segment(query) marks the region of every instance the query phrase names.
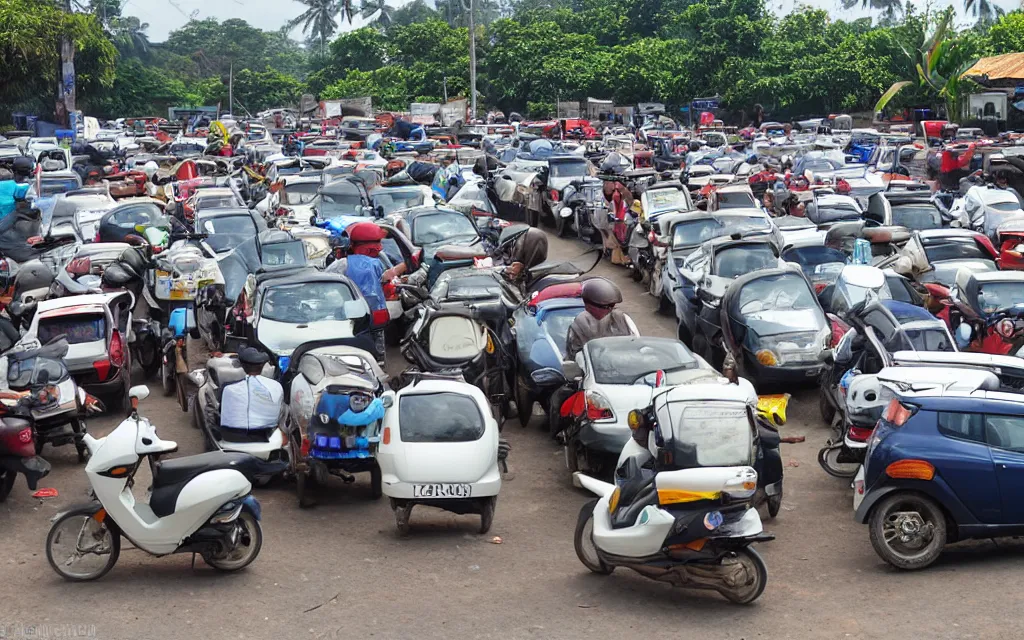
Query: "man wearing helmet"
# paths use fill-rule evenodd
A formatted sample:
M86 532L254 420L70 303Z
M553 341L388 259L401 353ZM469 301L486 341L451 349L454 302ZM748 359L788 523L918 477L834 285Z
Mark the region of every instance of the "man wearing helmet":
M622 301L621 291L615 284L606 279L598 277L584 281L582 288L582 294L585 310L577 316L568 330L566 346L566 358L573 359L590 339L605 337L639 335L639 331L630 317L614 307Z

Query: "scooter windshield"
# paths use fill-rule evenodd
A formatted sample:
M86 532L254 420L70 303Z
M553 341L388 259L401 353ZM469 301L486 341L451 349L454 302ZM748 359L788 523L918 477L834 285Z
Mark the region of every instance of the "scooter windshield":
M31 387L57 383L69 376L67 370L61 361L42 357L34 357L23 361L13 360L8 361L7 380L10 389L26 389Z

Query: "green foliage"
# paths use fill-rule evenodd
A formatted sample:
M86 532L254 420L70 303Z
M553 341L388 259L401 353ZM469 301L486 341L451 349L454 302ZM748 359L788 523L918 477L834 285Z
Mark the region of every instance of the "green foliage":
M989 36L993 55L1024 51L1024 11L1018 11L1002 16L989 30Z

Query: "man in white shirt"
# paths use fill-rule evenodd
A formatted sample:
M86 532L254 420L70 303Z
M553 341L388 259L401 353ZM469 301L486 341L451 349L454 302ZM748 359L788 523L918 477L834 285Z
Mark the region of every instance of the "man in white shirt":
M252 347L247 347L239 353L239 360L246 375L243 380L226 386L223 390L221 408L221 428L242 430L267 430L278 426L284 407L282 385L275 380L261 375L264 366L268 360L268 356Z

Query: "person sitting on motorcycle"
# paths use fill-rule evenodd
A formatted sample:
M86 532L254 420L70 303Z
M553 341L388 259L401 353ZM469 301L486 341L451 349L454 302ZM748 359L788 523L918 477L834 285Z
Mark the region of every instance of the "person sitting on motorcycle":
M515 241L509 257L510 264L505 270L505 276L514 283L522 276L524 272L542 263L547 259L548 245L547 234L535 227L531 227L519 236Z
M579 314L570 326L567 334L566 351L567 358L572 359L579 353L588 341L596 338L620 336L637 336L641 334L630 317L614 307L623 301L621 292L615 284L605 278L597 277L585 281L582 286L581 296L584 303L584 311Z
M268 355L252 347L247 347L239 353L239 360L246 377L242 380L225 386L222 392L221 411L221 428L244 431L265 430L273 429L279 425L285 408L283 400L283 388L278 381L262 375L262 370L268 359Z
M17 202L25 198L29 189L29 184L20 184L15 181L13 173L6 169L0 169L0 219L2 219L15 211Z
M994 186L999 189L1011 192L1016 198L1021 207L1024 208L1024 200L1019 192L1013 187L1009 185L1010 172L1004 168L998 168L994 173Z

